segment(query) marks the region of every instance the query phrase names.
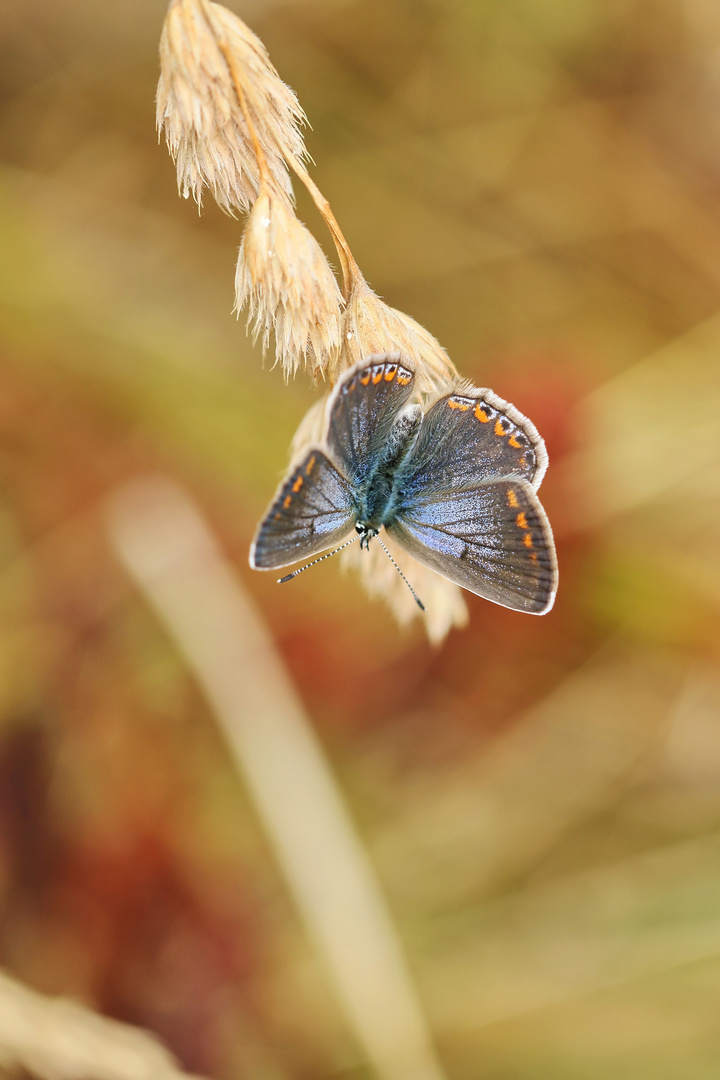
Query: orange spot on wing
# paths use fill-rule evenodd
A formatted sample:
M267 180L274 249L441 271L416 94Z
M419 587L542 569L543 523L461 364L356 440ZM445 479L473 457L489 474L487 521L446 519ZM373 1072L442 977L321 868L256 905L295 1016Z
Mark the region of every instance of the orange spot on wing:
M292 486L292 492L297 493L300 489L304 482L303 476L298 476L295 482Z
M274 520L280 520L282 517L281 512L280 514L279 512L274 515Z
M377 384L381 381L383 374L383 368L381 366L379 370L372 375L372 380L373 384Z
M523 537L524 543L527 548L533 548L533 543L531 535L528 531Z
M501 437L506 434L500 419L498 419L495 424L494 428L494 432L496 436Z
M398 383L402 385L406 385L410 382L411 376L410 374L398 374Z
M509 440L509 445L515 448L520 448L522 444L517 441L517 440L514 434Z
M291 495L287 495L283 501L283 507L286 509L291 505L292 499Z
M394 379L397 372L397 368L393 365L386 367L385 376L385 381L391 381Z
M489 416L482 408L479 403L475 408L474 413L475 417L482 423L489 423Z
M461 411L467 411L470 407L470 405L466 403L452 399L448 399L448 406L452 409L457 409Z
M310 475L316 463L316 457L313 455L309 460L305 469L307 477Z
M533 551L528 554L530 558L533 563L537 563L538 559L537 554Z
M528 529L529 527L527 523L526 516L524 512L520 512L516 518L516 522L519 527L523 529Z
M507 494L508 505L512 508L518 508L519 504L514 490L510 489Z

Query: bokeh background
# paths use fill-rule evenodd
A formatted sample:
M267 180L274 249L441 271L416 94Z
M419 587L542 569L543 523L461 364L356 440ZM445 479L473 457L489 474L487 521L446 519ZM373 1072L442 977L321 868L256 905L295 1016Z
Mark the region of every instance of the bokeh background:
M330 562L283 589L247 568L248 542L281 473L294 428L317 394L303 377L286 387L232 317L233 271L241 226L208 202L203 216L177 196L174 169L153 128L162 0L3 0L0 28L0 965L19 983L155 1032L186 1070L225 1080L310 1080L370 1077L251 800L186 659L116 554L104 507L133 478L159 473L178 481L200 511L261 618L330 762L382 889L448 1080L680 1080L711 1080L720 1066L720 8L711 0L233 0L307 110L315 172L372 287L435 333L464 375L513 401L545 435L552 463L541 493L557 535L562 583L553 613L535 620L468 597L471 625L432 650L417 627L400 632L387 612ZM301 190L298 211L329 250L318 216Z

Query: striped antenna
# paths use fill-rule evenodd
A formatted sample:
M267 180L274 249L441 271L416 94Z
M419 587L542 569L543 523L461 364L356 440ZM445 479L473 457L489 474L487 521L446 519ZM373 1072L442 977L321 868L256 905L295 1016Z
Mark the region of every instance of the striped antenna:
M402 571L385 545L378 535L377 537L378 541L392 563L409 589L418 606L423 611L427 610L417 595Z
M278 579L277 583L286 583L307 569L315 565L336 554L357 540L358 536L356 535L334 550L314 560L283 577Z

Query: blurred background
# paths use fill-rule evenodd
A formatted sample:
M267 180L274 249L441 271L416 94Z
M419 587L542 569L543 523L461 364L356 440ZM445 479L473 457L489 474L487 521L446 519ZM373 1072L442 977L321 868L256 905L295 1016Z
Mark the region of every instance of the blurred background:
M378 881L447 1080L617 1080L717 1078L720 1041L720 7L708 0L235 0L229 5L258 33L309 116L314 171L371 286L438 336L463 375L513 401L545 436L552 462L541 493L557 536L562 583L553 613L532 619L467 596L471 625L433 650L417 626L404 631L331 562L282 590L247 566L248 543L280 476L294 428L317 394L303 377L286 387L232 317L234 264L242 227L208 202L203 216L177 196L174 169L153 128L162 0L4 0L0 27L0 966L16 982L155 1033L185 1070L221 1080L359 1080L373 1076L339 1006L327 966L308 934L267 831L183 651L119 556L105 508L133 479L161 473L179 483L227 559L226 568L267 629L268 649L294 685L306 723L316 732ZM299 213L333 254L309 199L298 190Z

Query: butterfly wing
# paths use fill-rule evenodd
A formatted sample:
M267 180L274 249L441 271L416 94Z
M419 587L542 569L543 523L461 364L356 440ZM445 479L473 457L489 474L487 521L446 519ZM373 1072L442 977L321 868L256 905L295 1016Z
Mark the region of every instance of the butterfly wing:
M488 600L515 610L542 615L552 608L557 586L557 564L552 533L544 511L530 483L519 476L457 489L433 490L429 486L405 499L394 521L386 526L388 533L416 559L462 587Z
M310 557L343 540L355 525L354 490L321 449L309 450L296 467L292 469L282 483L272 503L260 524L250 552L250 565L257 570L283 567L299 560Z
M400 413L413 393L415 380L413 372L400 363L400 353L374 354L354 366L342 377L334 391L329 406L327 445L330 456L345 476L357 487L362 487L386 452L391 431Z
M544 443L533 424L513 406L490 391L468 388L467 392L446 395L434 403L425 416L412 455L412 468L418 478L417 483L425 492L440 492L484 480L518 476L528 481L535 489L539 487L547 467L548 459Z

